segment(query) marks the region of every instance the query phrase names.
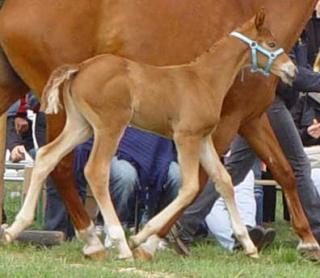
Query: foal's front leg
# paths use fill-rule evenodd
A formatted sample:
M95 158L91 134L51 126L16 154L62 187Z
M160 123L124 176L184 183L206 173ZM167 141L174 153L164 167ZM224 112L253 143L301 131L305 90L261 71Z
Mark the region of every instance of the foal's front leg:
M136 247L143 243L149 236L157 234L160 237L165 236L175 222L176 216L182 212L195 198L199 190L199 181L198 177L199 169L199 160L200 136L193 136L180 134L173 137L176 144L178 155L178 161L181 167L182 181L182 185L175 200L171 203L163 210L149 221L141 231L137 235L130 238L130 243L131 247Z
M201 164L207 172L211 179L215 182L217 190L224 199L230 216L231 224L235 234L236 238L240 241L244 248L246 254L252 257L258 258L257 248L254 245L249 236L246 228L242 222L234 200L234 192L232 182L230 176L220 161L219 157L213 145L212 141L211 136L207 136L207 137L203 139L201 144L200 159Z

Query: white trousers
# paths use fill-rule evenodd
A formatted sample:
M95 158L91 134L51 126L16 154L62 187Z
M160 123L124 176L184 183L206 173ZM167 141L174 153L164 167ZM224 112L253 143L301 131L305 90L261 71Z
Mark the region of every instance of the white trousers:
M222 246L230 250L233 250L235 240L232 236L233 232L231 225L229 214L224 201L221 196L215 203L206 218L206 223L211 233L218 241ZM244 181L234 188L235 194L235 201L242 221L245 225L253 227L256 226L256 203L254 195L254 174L251 170L246 177ZM319 176L320 178L320 171Z

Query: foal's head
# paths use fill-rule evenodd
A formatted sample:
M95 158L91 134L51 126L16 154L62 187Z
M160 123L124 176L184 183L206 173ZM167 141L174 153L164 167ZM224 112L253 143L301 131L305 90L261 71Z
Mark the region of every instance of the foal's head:
M249 37L253 41L250 46L251 47L251 51L257 51L256 58L252 58L253 53L251 56L252 60L256 59L256 66L254 61L250 61L253 63L253 71L259 71L266 75L270 72L275 75L281 78L283 82L291 85L295 77L297 71L296 67L289 57L278 45L270 30L264 27L265 17L265 13L262 8L253 19L249 23L242 26L238 31ZM252 50L252 48L256 49L257 50Z

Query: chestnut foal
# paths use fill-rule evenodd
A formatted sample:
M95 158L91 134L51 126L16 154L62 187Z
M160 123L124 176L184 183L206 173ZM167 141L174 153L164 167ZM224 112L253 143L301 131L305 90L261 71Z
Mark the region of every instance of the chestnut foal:
M198 179L199 161L216 185L217 189L226 201L235 235L242 244L247 255L257 257L257 251L241 221L234 202L233 189L231 179L220 161L212 142L211 136L219 120L223 100L240 69L250 62L248 43L251 48L251 57L254 71L258 66L265 65L264 72L267 76L269 71L281 77L284 82L290 83L295 74L295 67L283 50L278 49L270 32L263 27L264 12L260 11L255 18L248 21L239 29L212 46L209 51L203 54L195 61L185 65L160 67L142 64L120 57L108 54L97 56L78 65L68 65L58 68L51 76L43 94L42 105L47 113L57 113L59 109L59 86L64 83L64 101L67 117L67 121L64 129L57 139L39 150L32 176L31 186L23 206L12 226L5 230L4 241L11 242L20 231L32 222L36 202L42 183L60 160L76 146L94 134L94 145L88 162L85 169L85 174L108 227L110 235L117 245L120 258L132 258L132 253L126 241L124 232L114 210L108 189L110 163L124 130L129 123L139 128L173 139L177 148L182 177L182 185L177 198L169 206L148 222L141 232L130 239L131 247L138 247L141 243L146 252L152 254L156 241L166 233L177 217L193 200L200 189ZM99 251L100 246L97 242L96 247ZM256 53L257 47L261 53Z

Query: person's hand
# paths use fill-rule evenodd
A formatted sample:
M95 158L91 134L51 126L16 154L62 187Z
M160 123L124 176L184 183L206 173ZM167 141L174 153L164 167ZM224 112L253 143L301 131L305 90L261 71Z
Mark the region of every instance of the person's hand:
M14 147L12 151L11 150L10 159L12 162L18 162L24 159L25 157L25 153L26 151L24 146L23 145L19 145L15 147Z
M320 137L320 124L315 118L313 121L313 124L308 127L307 130L308 135L312 137L312 138L319 139Z
M28 121L24 118L20 117L16 117L14 121L15 129L18 135L19 133L19 135L23 134L28 131L29 127L29 125Z
M267 165L262 161L260 161L260 170L263 172L267 172Z

